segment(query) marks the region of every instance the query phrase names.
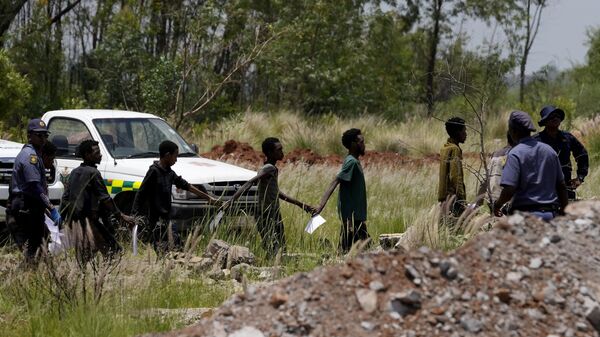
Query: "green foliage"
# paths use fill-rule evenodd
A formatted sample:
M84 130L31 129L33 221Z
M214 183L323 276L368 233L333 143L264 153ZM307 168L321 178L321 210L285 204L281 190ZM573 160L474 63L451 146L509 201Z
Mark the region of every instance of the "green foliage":
M25 112L25 107L29 100L31 95L31 85L26 77L17 72L14 65L10 60L6 52L0 49L0 116L3 121L9 121L8 125L18 119L17 117Z

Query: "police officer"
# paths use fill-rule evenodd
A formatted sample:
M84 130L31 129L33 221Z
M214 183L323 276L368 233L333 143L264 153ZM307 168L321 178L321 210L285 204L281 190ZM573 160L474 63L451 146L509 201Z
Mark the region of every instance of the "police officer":
M529 213L545 220L550 220L563 211L568 202L565 182L557 155L551 147L531 137L531 132L535 130L531 117L526 113L521 111L512 111L509 120L509 132L512 139L517 143L508 154L506 163L503 170L500 183L502 190L498 199L494 205L494 212L496 216L502 216L501 210L504 204L512 199L512 206L511 211L517 210Z
M583 145L570 133L559 129L561 123L565 118L565 114L563 110L552 106L546 106L540 111L541 118L538 124L545 129L535 136L536 139L549 145L553 148L558 155L567 187L569 199L574 200L576 197L575 189L581 185L588 173L589 163L589 157L587 152ZM577 164L576 177L572 179L572 173L571 156L572 154Z
M49 133L45 122L40 119L31 119L28 124L27 130L28 134L28 142L16 157L12 175L10 195L11 201L10 212L16 222L12 231L13 238L19 247L24 253L27 261L34 260L47 235L47 231L44 222L46 211L55 223L60 223L61 219L58 211L51 203L49 198L44 165L42 158L42 149L47 141Z

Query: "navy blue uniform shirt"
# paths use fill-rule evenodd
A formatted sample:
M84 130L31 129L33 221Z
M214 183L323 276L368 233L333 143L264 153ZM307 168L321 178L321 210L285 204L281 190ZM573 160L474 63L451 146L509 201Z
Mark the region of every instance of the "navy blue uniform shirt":
M26 144L16 157L11 180L12 194L24 193L29 195L34 198L46 203L42 198L41 194L47 195L47 184L45 176L45 170L41 156L37 153L35 149L31 144Z
M547 132L544 130L534 136L535 139L551 146L557 154L559 158L565 180L568 184L572 177L571 153L572 154L577 164L577 176L582 182L588 173L589 163L589 157L587 152L583 145L569 132L559 130L557 138L550 137Z

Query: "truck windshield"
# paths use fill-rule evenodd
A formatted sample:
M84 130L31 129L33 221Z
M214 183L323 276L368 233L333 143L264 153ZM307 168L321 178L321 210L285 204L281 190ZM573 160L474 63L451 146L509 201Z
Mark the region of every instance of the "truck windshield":
M169 140L178 145L180 156L196 156L191 146L187 144L181 136L163 120L156 118L106 118L102 119L95 119L93 123L100 134L103 142L113 158L117 159L130 158L150 158L159 157L158 153L159 145L162 141Z

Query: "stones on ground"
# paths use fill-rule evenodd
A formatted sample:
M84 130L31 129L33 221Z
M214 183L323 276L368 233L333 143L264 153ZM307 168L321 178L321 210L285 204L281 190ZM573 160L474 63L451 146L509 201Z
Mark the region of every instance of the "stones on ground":
M380 281L374 280L376 281L372 281L369 283L369 287L371 290L378 291L384 291L386 288L384 284Z
M444 260L439 263L440 272L443 277L449 280L454 280L458 276L458 272L455 266L455 264L450 261L446 260Z
M421 292L414 290L405 291L405 292L390 294L390 310L399 314L403 317L416 313L421 307Z
M245 326L245 327L235 331L228 335L228 337L265 337L265 335L259 330L253 327L249 326Z
M410 280L417 286L421 285L422 282L421 277L419 273L413 265L409 264L405 265L405 276Z
M377 295L375 291L370 289L357 289L355 293L357 300L363 311L369 313L373 313L377 308Z
M254 254L246 247L234 245L235 246L230 246L227 252L227 267L230 268L233 266L243 263L250 265L254 264L255 258Z
M215 239L211 239L205 250L205 255L208 257L214 257L220 253L222 252L226 252L229 250L230 246L228 243L222 240Z
M506 280L510 282L519 282L523 277L523 275L519 272L508 272L506 276Z
M460 319L460 324L462 328L466 331L473 333L479 333L482 329L482 323L478 320L469 315L462 315Z
M288 295L285 294L280 292L276 292L274 293L273 293L269 300L269 304L273 306L274 308L278 308L282 305L285 304L288 300Z
M252 267L248 264L244 263L241 263L234 266L230 268L231 274L231 278L237 280L235 281L241 282L244 274Z
M598 333L600 333L600 307L597 305L588 310L586 314L586 318L587 320Z
M367 331L371 331L375 330L376 325L374 323L366 321L362 321L361 323L361 327L365 330Z
M542 258L538 257L536 257L531 259L529 264L529 268L534 269L538 269L542 267L544 263Z

